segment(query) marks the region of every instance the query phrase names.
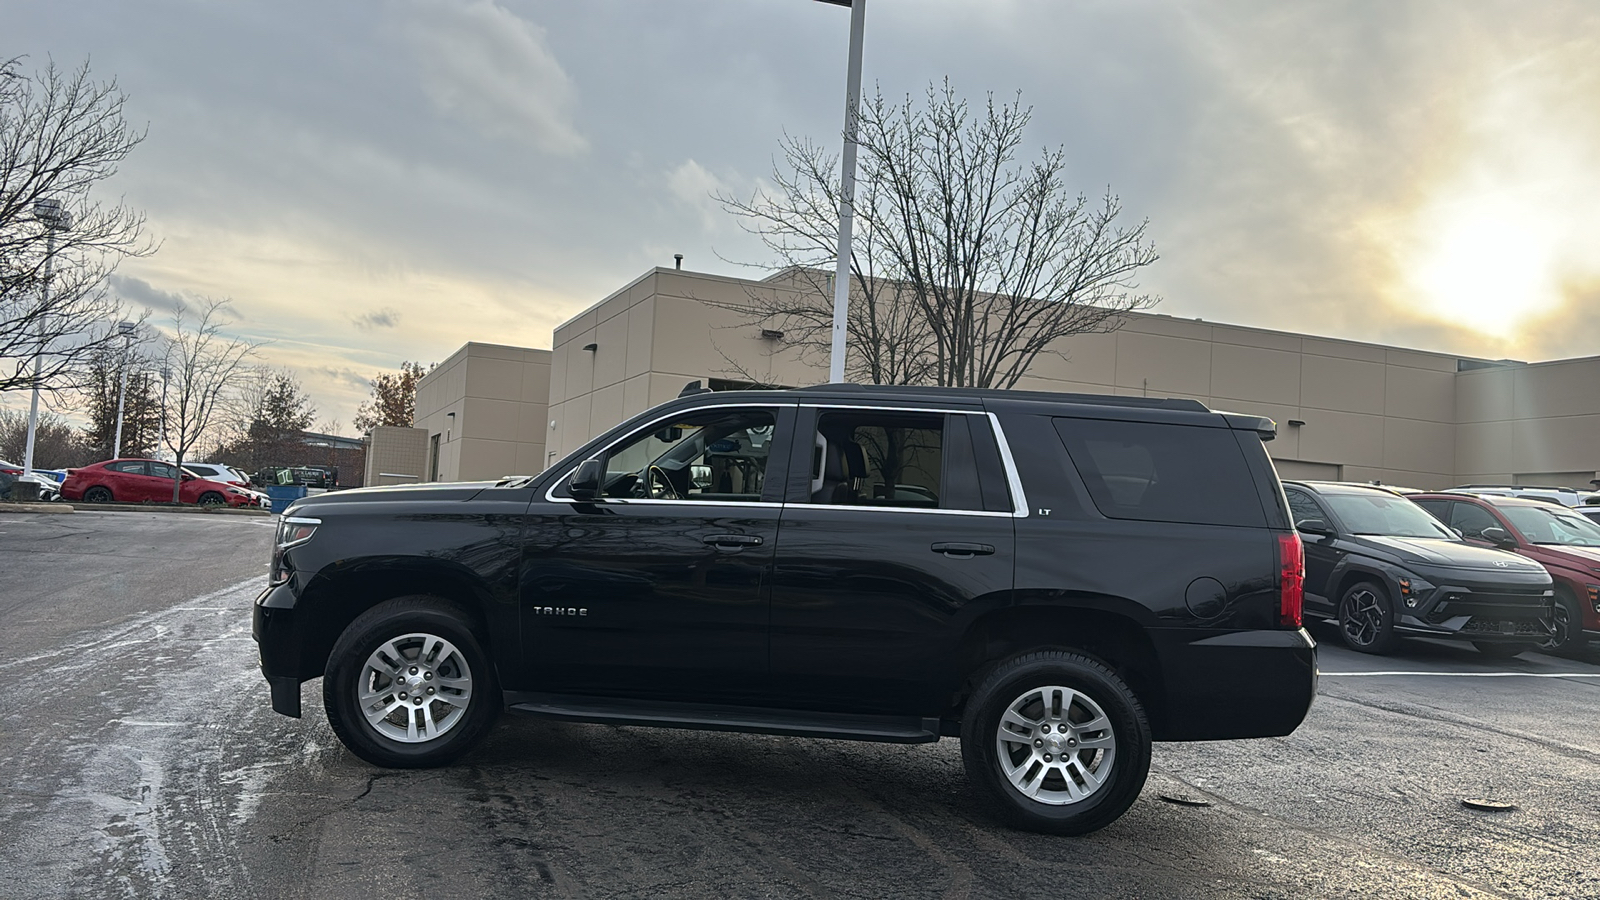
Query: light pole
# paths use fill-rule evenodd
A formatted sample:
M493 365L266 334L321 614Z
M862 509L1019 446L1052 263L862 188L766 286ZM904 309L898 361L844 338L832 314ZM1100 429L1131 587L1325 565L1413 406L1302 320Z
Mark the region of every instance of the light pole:
M136 328L135 323L125 321L118 324L118 331L124 337L125 343L118 399L116 428L112 458L120 458L120 446L122 434L125 395L128 378L128 358Z
M865 0L819 0L830 4L851 7L851 13L843 153L841 161L840 217L835 275L833 281L834 300L829 381L836 384L844 381L852 232L861 72Z
M60 202L52 199L39 199L33 206L34 217L46 226L47 246L41 292L41 312L48 312L49 290L51 281L56 232L70 230L73 222L71 213L63 209ZM24 475L32 475L40 390L39 381L41 375L44 337L43 322L49 316L41 315L40 345L36 352L34 362L34 374L24 458Z
M160 434L159 443L164 454L167 441L166 423L167 413L167 398L168 384L170 377L170 366L164 364L161 373L163 386L160 413Z

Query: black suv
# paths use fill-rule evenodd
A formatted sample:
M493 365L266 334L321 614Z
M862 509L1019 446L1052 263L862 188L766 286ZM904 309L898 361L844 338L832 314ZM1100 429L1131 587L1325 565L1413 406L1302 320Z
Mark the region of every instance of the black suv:
M1287 482L1283 485L1296 523L1305 543L1307 614L1337 619L1343 641L1354 650L1370 653L1388 653L1403 635L1469 640L1485 655L1507 659L1548 639L1553 599L1552 578L1542 565L1516 554L1472 545L1422 507L1395 492L1380 488L1338 483Z
M912 743L960 735L968 776L1013 824L1058 833L1083 833L1110 823L1134 802L1147 776L1152 742L1285 736L1302 722L1316 691L1315 645L1300 625L1302 553L1264 444L1275 428L1269 419L1211 412L1195 401L993 391L831 385L804 390L691 393L615 427L543 474L488 483L369 488L301 499L285 512L253 626L275 711L299 716L301 682L320 676L331 726L354 754L383 767L444 765L477 742L502 708L549 719Z

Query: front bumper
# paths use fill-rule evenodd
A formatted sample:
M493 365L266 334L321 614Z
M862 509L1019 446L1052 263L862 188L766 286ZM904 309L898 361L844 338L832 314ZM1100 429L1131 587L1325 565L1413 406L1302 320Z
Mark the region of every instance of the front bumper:
M1154 724L1154 739L1165 741L1217 740L1283 736L1293 732L1305 718L1316 695L1318 676L1315 642L1305 630L1261 630L1218 633L1211 629L1150 629L1150 634L1162 669L1165 693L1164 712Z
M297 718L301 716L301 685L305 679L302 675L300 619L294 606L294 597L286 584L267 588L257 599L253 607L252 634L258 645L260 668L270 687L272 708L275 712Z
M1553 591L1547 589L1541 593L1492 592L1456 586L1442 586L1432 591L1426 600L1413 609L1402 609L1395 625L1396 631L1411 636L1424 636L1484 642L1517 642L1540 641L1549 637L1554 604Z

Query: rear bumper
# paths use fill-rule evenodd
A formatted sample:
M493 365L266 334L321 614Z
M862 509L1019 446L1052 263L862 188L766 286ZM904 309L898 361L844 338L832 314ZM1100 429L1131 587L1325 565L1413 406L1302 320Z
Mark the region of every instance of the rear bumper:
M1149 631L1162 667L1165 692L1163 712L1153 724L1155 740L1178 741L1237 739L1282 736L1293 732L1303 721L1316 695L1318 676L1315 642L1304 629L1245 631L1222 633L1201 629L1153 629Z

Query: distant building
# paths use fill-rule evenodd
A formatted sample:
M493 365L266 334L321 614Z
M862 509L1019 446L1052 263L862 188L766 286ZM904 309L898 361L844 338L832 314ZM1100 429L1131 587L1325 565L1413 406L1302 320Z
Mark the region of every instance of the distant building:
M1267 447L1284 478L1356 479L1433 489L1464 483L1556 484L1586 489L1600 472L1600 356L1535 363L1482 359L1316 336L1142 313L1129 315L1119 332L1068 337L1038 359L1019 389L1195 398L1215 409L1269 415L1279 423L1278 438ZM437 481L536 473L609 427L675 396L692 379L720 389L751 383L798 386L825 381L826 367L801 361L790 347L734 311L755 292L797 290L781 276L764 282L656 267L554 329L553 352L468 343L419 386L416 421L437 444ZM468 447L490 447L480 460L468 465Z
M417 385L414 424L427 432L427 461L422 481L468 481L497 479L507 475L537 473L544 468L551 351L469 342L422 378Z

